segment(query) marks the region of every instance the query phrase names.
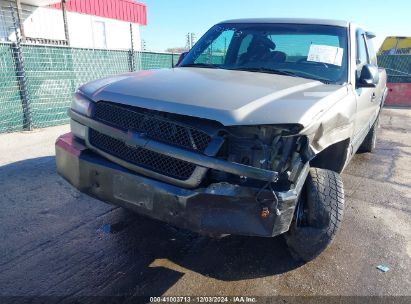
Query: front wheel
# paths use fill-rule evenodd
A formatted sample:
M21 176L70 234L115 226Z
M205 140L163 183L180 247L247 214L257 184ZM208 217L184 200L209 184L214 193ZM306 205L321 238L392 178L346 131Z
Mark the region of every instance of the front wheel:
M317 168L311 168L302 192L298 201L294 218L289 231L284 235L288 246L293 256L304 261L310 261L316 257L330 245L341 225L343 215L344 199L343 183L339 174L333 171Z

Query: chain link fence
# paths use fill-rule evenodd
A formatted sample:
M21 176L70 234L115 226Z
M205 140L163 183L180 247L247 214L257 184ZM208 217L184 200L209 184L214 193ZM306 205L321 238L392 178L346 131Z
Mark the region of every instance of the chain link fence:
M389 83L411 83L411 37L395 36L388 36L384 41L379 50L378 55L378 64L386 69Z
M384 67L386 69L389 83L411 83L411 54L396 54L392 55L378 55L378 63L380 67Z
M171 67L177 64L179 58L179 54L162 53L148 52L135 52L135 58L137 66L139 66L141 70L156 69L167 67Z
M23 111L19 87L18 75L16 75L15 63L13 57L13 50L11 45L4 44L0 44L0 132L17 130L22 129L23 123L23 118L22 111Z
M68 123L67 110L73 94L77 88L88 81L112 75L133 71L150 69L171 68L178 60L178 54L143 52L134 52L122 50L83 49L58 46L27 45L23 44L18 47L13 43L0 43L0 132L8 132L25 129L39 128L61 124ZM22 63L18 64L14 53L21 51Z
M170 68L178 61L179 54L144 52L129 50L122 50L79 48L69 47L64 45L43 45L38 42L21 41L16 8L11 6L7 7L1 1L0 6L0 132L9 132L21 130L28 130L61 124L68 123L67 110L71 102L72 96L77 88L88 81L112 75L123 73L149 69ZM29 13L23 10L23 15Z
M110 75L122 73L130 71L129 58L129 52L125 51L102 50L88 49L78 49L63 47L40 46L34 45L23 45L22 50L24 61L27 80L27 92L30 99L30 109L32 116L32 127L36 128L59 124L67 122L67 108L74 92L80 85L91 80Z

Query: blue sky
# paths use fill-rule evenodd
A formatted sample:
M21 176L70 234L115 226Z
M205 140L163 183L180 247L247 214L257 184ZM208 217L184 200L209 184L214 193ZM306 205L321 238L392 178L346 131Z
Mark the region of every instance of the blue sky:
M148 25L141 29L142 39L146 40L148 50L163 51L167 48L185 46L185 35L189 32L194 32L198 39L208 28L222 20L237 18L270 17L323 18L351 20L378 34L375 43L378 48L386 36L411 36L411 0L397 0L393 1L383 0L331 0L327 1L313 0L206 0L199 1L193 0L139 0L147 5L148 11Z

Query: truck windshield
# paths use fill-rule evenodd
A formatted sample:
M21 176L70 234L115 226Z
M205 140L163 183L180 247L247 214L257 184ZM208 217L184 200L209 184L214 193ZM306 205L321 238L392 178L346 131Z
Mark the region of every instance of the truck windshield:
M238 24L228 23L215 25L200 39L181 62L180 67L214 68L278 74L319 80L328 83L342 84L347 82L348 58L347 49L347 29L343 27L320 25L292 24L282 24L278 23L268 24L242 23Z

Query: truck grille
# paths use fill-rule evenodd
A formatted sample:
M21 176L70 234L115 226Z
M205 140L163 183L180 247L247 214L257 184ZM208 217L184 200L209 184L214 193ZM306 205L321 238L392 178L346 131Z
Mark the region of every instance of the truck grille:
M196 166L190 163L148 150L140 147L131 147L125 144L124 142L103 134L92 129L89 129L89 142L94 147L113 156L135 165L158 173L167 176L180 180L188 180L195 170Z
M95 106L93 118L104 123L106 123L123 130L131 130L145 134L149 138L198 152L204 152L212 138L206 133L202 131L168 119L155 114L156 111L150 111L135 107L110 103L103 101L95 103Z

